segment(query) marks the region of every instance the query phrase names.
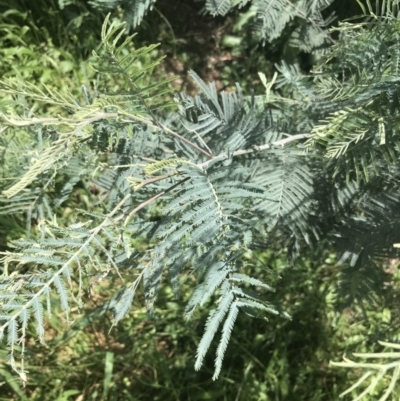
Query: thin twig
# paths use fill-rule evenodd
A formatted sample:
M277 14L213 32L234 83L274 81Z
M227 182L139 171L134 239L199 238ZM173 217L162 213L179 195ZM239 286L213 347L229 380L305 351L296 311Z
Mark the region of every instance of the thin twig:
M113 118L118 117L118 113L106 113L102 112L93 115L87 119L81 120L74 119L61 117L54 117L34 118L22 120L16 119L12 117L8 117L4 114L1 114L0 117L6 122L7 126L27 126L37 124L51 124L53 125L66 124L70 126L76 126L80 128L91 123L102 119L109 118Z
M175 173L166 174L161 176L157 176L153 178L150 178L141 182L138 182L138 184L133 186L135 192L145 186L153 183L159 181L169 178L179 173L177 172L173 172Z
M133 119L137 121L140 121L146 124L151 127L160 129L169 134L170 134L183 142L184 142L193 148L202 153L206 156L211 159L213 158L213 155L204 150L194 143L178 134L177 132L173 131L167 127L160 123L156 121L153 121L143 117L135 115L132 115L121 110L119 110L119 114L120 114Z
M280 146L283 147L287 144L297 140L308 138L312 135L304 132L303 134L292 135L278 141L266 144L260 146L256 146L250 149L246 149L238 150L232 153L232 157L239 156L251 153L258 152ZM228 157L228 153L224 153L214 157L210 160L196 165L199 169L207 169L209 166L209 164L223 160ZM169 178L177 173L171 173L173 174L168 174L149 179L140 183L140 187L144 186L148 184L168 178ZM160 193L157 197L161 196L165 193L168 192L181 182L180 182L167 190Z
M167 189L157 194L156 195L137 206L134 210L131 211L125 220L124 225L125 226L127 225L130 218L133 215L140 210L146 206L172 190L190 179L190 177L185 177L185 178L176 183ZM121 215L120 217L114 220L115 221L121 218Z
M186 143L190 146L199 151L211 159L213 158L213 155L209 153L192 142L183 137L177 133L171 130L160 123L158 123L158 126L164 130L164 131L169 133L177 138L182 141Z
M190 132L194 132L196 136L201 143L207 150L212 156L212 152L211 150L206 143L198 133L197 131L193 129L193 130L189 128L182 122L182 124L185 128L187 130Z
M293 135L275 142L270 143L259 146L255 146L250 149L246 149L238 150L232 153L231 157L240 156L246 154L258 152L280 146L283 147L287 144L291 142L307 138L308 138L312 135L308 133ZM224 159L228 158L228 153L224 153L217 156L212 159L197 165L198 167L203 169L207 169L211 163L213 163L224 160Z

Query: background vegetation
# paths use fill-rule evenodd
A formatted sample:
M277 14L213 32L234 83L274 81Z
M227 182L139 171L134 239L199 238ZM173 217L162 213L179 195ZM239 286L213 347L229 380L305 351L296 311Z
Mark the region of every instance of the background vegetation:
M394 291L385 292L377 302L362 306L355 304L342 308L337 297L340 270L334 253L323 244L314 252L303 255L288 272L285 268L289 262L284 254L279 258L265 250L261 244L254 262L258 270L269 267L283 278L274 280L276 290L270 301L284 301L285 310L294 317L290 322L271 317L269 324L263 320L239 316L219 380L212 382L212 356L208 356L204 369L196 373L193 368L196 347L202 334L206 314L195 323L184 323L182 318L184 302L175 300L171 290L165 287L158 300L155 320L147 320L142 298L137 298L131 315L111 330L110 316L98 314L100 306L109 296L109 285L98 286L85 310L78 313L73 325L65 332L66 322L63 313L54 313L48 323L45 346L29 336L26 360L30 377L25 388L6 363L0 364L0 400L7 400L208 400L225 400L312 401L335 400L355 376L351 373L327 366L330 359L339 360L344 353L371 351L382 337L400 340L399 334L395 329L400 323L397 294L400 284L396 259L385 266ZM227 89L238 81L245 92L265 93L258 73L263 72L270 80L275 72L274 62L285 61L297 64L306 75L318 59L318 54L305 52L289 40L296 23L289 24L277 39L263 44L254 33L254 27L248 23L250 8L234 9L225 16L198 15L204 4L194 1L159 0L137 28L136 47L162 42L148 57L166 56L165 61L156 73L160 78L180 76L169 84L177 91L183 88L194 94L196 89L186 73L192 68L206 81L215 81L219 89ZM43 84L62 93L67 88L77 93L82 85L95 80L95 72L90 66L92 51L99 48L101 27L107 12L112 9L112 18L121 20L125 18L123 7L99 7L95 3L77 0L0 0L0 77L16 76L29 82ZM58 220L73 221L75 208L90 209L94 200L93 189L82 184L77 186L67 204L57 211ZM26 221L3 213L0 217L0 247L5 250L9 241L24 236ZM327 17L333 10L339 18L330 24L362 13L357 2L336 0L323 12ZM16 171L7 171L8 162L4 160L0 188L5 189ZM6 132L0 139L0 150L11 142ZM181 293L186 301L193 285L189 281ZM110 89L117 89L123 84L117 78L108 83ZM47 112L57 113L57 106L48 106ZM1 350L0 359L5 362L7 352ZM29 104L32 108L45 106ZM370 400L379 399L371 394Z

